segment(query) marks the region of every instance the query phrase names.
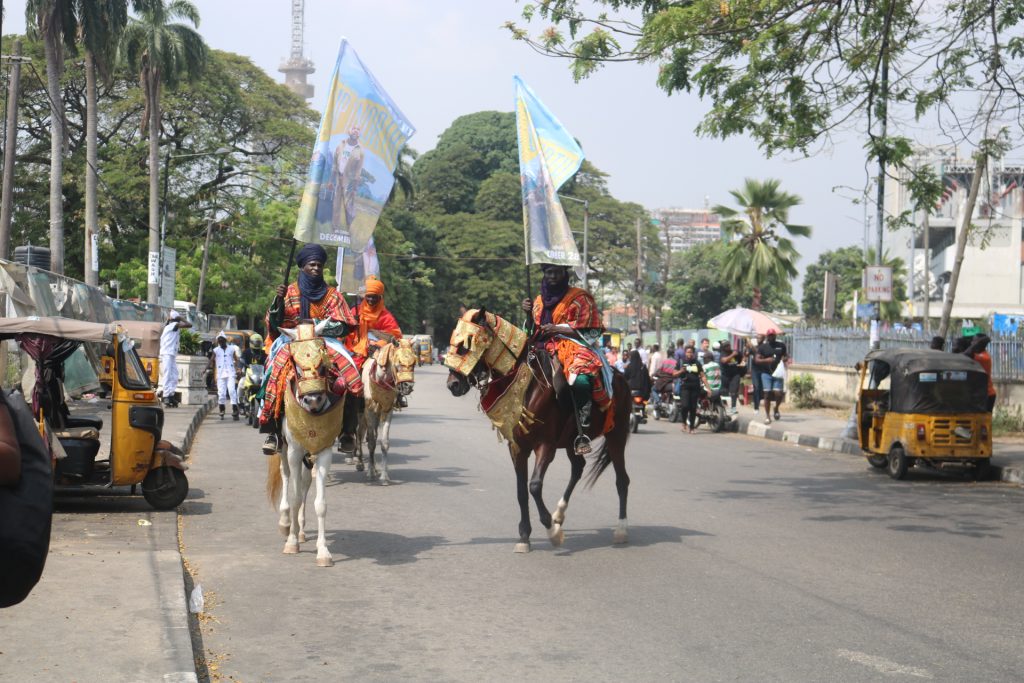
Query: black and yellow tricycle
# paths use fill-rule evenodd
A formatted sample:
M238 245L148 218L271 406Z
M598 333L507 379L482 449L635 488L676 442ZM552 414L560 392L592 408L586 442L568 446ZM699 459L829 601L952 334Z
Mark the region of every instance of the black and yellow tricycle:
M902 479L910 467L919 465L940 469L950 466L970 469L977 478L984 477L992 456L991 415L987 410L987 375L980 365L965 355L918 349L884 349L870 352L859 365L859 387L856 413L860 445L872 467L886 470L893 479Z
M114 487L129 487L132 495L140 485L143 496L155 509L170 510L180 504L189 492L184 453L162 438L164 414L149 376L137 352L131 334L119 323L94 323L58 317L23 317L19 318L0 318L0 340L14 339L36 363L35 382L29 398L43 437L51 447L56 490L66 492L113 491ZM112 359L110 407L109 453L100 454L103 417L72 413L63 391L64 362L83 343L104 344L106 357Z

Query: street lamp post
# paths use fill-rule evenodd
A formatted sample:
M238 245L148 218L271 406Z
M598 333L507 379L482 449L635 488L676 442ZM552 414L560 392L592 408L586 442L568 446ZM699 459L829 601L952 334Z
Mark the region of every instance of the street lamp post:
M583 252L582 256L583 264L583 288L588 290L589 268L588 252L589 220L589 200L582 199L562 194L557 195L564 199L583 204Z

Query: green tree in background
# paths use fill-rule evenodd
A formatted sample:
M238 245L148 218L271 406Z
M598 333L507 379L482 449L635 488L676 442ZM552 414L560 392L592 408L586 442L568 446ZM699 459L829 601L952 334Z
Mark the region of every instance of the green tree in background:
M780 288L797 276L796 262L799 257L797 250L787 235L809 237L812 231L809 226L795 225L788 222L789 209L801 203L800 197L779 190L780 181L772 179L761 181L747 178L742 189L729 191L741 208L737 209L720 205L712 209L723 218L722 227L727 236L734 239L728 244L728 254L722 273L726 280L747 286L753 291L751 306L755 311L762 308L762 291L767 287Z
M833 272L837 277L836 308L837 317L849 319L853 316L846 314L845 307L853 301L854 292L858 292L859 303L866 303L862 286L863 271L866 265L875 265L875 248L869 248L866 255L859 247L849 246L825 252L820 255L817 262L808 266L803 282L804 292L802 303L804 316L811 320L820 318L823 306L824 290L824 272ZM900 258L890 256L888 252L883 253L883 264L893 268L893 301L884 303L882 307L882 319L891 322L903 320L902 303L907 297L906 282L907 271L905 262Z
M736 306L750 307L752 294L749 288L738 282L729 280L722 275L729 253L728 245L721 242L708 242L673 254L673 263L668 288L668 299L671 309L667 317L667 323L673 327L704 328L710 318ZM795 312L796 304L791 295L791 288L787 279L781 287L771 287L762 292L762 308L774 312Z
M157 252L159 248L159 189L160 171L159 160L161 92L165 86L172 89L183 80L196 78L201 72L207 56L207 47L200 34L192 28L174 20L183 19L198 28L199 21L198 9L188 0L133 0L135 10L139 16L130 21L124 33L122 51L126 63L138 73L145 97L149 144L148 168L149 180L149 253ZM147 298L150 303L156 303L157 284L149 284Z

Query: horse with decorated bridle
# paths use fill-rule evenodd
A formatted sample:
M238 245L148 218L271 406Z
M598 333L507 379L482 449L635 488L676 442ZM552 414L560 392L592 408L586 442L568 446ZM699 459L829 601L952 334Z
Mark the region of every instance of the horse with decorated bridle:
M391 421L400 397L408 396L413 390L417 357L409 340L401 339L394 343L385 343L363 365L362 379L365 409L362 414L356 441L356 453L359 469L363 464L362 444L365 439L367 445L369 464L366 475L368 482L379 478L381 485L389 485L391 481L388 471L387 462ZM381 447L380 466L378 470L375 459L375 452L378 441Z
M615 469L619 508L618 525L613 536L614 543L625 543L628 537L626 508L629 479L625 467L625 446L629 433L630 391L622 373L611 372L610 400L606 406L596 406L590 427L583 429L578 425L569 386L556 359L543 349L544 337L538 333L532 337L501 317L475 308L464 313L452 334L445 364L450 370L447 386L453 395L462 396L473 386L480 390L480 404L502 440L507 440L517 479L517 497L521 514L516 552L529 552L531 531L528 494L533 496L541 522L548 531L550 541L557 547L564 541L564 521L571 493L583 476L586 459L578 445L595 440L593 459L585 484L590 488L609 465ZM565 449L571 465L570 480L552 515L542 498L544 476L559 447ZM527 479L527 465L531 453L537 453L532 475Z
M303 323L294 329L280 329L280 333L289 340L278 353L285 360L275 363L275 372L283 373L283 410L282 433L287 456L272 455L268 459L267 493L273 503L279 503L279 528L286 537L283 553L298 554L300 543L306 540L303 528L305 501L316 470L316 493L314 503L318 527L316 565L326 567L333 566L333 559L327 548L325 536L326 501L325 494L326 481L332 458L332 445L341 429L344 406L343 396L332 391L336 365L320 332L330 322L325 320L315 325Z

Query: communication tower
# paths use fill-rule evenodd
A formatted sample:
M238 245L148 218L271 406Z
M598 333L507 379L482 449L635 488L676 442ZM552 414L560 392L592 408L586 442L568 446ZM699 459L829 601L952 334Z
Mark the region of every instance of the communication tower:
M289 58L282 63L278 70L285 75L285 85L297 94L306 99L312 98L314 91L314 85L307 83L307 76L315 72L315 68L312 61L304 56L304 8L305 0L291 0L292 11L291 49Z

